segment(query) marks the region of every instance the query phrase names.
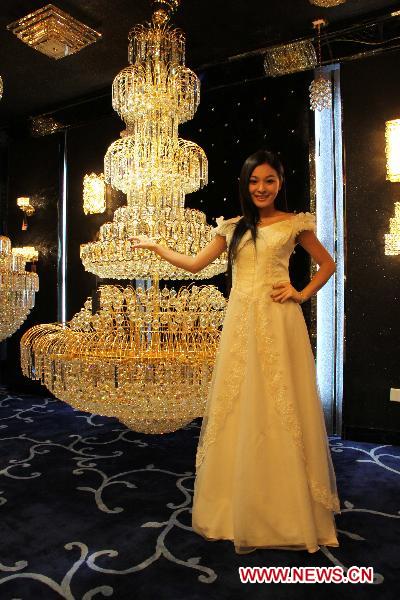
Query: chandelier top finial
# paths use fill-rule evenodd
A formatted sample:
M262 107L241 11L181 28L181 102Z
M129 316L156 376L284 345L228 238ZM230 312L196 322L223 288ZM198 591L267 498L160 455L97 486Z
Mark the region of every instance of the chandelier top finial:
M157 26L162 26L168 22L171 16L180 5L180 0L152 0L152 4L154 11L152 17L153 24Z

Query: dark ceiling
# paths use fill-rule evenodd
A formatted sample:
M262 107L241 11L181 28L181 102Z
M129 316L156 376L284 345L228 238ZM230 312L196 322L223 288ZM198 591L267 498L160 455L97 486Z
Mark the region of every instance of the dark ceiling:
M2 0L0 20L0 71L4 84L4 95L0 105L0 126L5 126L24 117L49 111L76 99L109 89L113 79L119 70L127 65L127 34L134 24L148 20L151 14L150 0L54 0L53 4L102 33L102 39L78 53L59 60L54 60L28 47L5 28L8 24L49 3L35 0ZM186 64L195 70L208 63L223 62L228 57L313 33L312 21L322 16L328 20L329 25L327 30L399 9L400 3L389 0L349 0L344 4L328 9L319 8L310 4L309 0L246 0L182 0L181 6L173 18L173 22L185 31L187 38Z

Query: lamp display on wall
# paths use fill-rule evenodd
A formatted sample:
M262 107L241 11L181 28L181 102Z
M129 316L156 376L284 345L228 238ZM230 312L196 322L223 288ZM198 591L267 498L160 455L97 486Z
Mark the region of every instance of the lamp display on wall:
M152 22L134 28L130 34L129 56L131 64L119 73L113 82L113 105L127 125L120 138L112 143L105 156L105 180L113 187L127 194L127 206L115 210L113 222L102 225L99 240L81 246L81 256L85 269L99 276L115 279L152 279L148 289L102 285L96 297L87 300L83 309L67 324L38 325L25 333L21 341L21 363L24 375L40 380L59 398L80 409L115 417L132 429L147 433L164 433L176 430L204 414L226 304L226 300L215 286L187 286L178 290L159 287L159 279L204 279L226 270L226 254L195 275L177 268L146 249L132 250L132 238L142 234L150 236L157 242L193 256L212 239L212 229L201 211L185 208L185 195L207 184L208 171L206 154L197 144L178 138L178 125L192 118L199 103L199 78L185 66L185 38L183 32L170 26L168 19L180 0L155 0Z
M33 307L35 300L35 294L39 288L39 280L36 272L30 272L25 270L25 258L19 254L12 251L12 247L10 239L5 236L0 236L0 342L13 334L22 324Z
M106 208L106 187L103 173L98 174L92 173L90 175L86 174L84 177L83 186L83 208L85 214L99 214L104 212Z
M3 93L3 81L1 75L0 77L0 100L2 99Z
M385 128L385 134L386 166L386 179L392 182L400 182L400 119L386 121Z
M39 115L30 118L30 127L32 136L36 137L40 137L54 134L64 129L66 126L58 122L50 115Z
M395 202L395 216L389 219L389 233L385 235L385 255L400 255L400 202Z
M313 22L313 27L317 29L317 44L318 66L315 73L315 77L309 87L310 93L310 106L311 110L318 110L320 111L326 108L330 108L332 103L332 86L330 78L322 72L321 38L321 26L326 26L328 22L324 19L318 19Z
M16 247L12 248L13 255L19 256L23 259L25 263L32 263L31 268L32 272L36 272L36 262L38 261L39 253L33 246L24 246L22 247Z
M33 215L35 211L35 209L30 203L30 198L28 197L20 197L18 198L17 199L17 205L23 212L22 230L27 230L28 226L27 217L29 217Z

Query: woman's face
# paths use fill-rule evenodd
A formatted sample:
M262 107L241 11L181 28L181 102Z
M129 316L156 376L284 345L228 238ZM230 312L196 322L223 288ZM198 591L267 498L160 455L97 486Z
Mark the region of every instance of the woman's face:
M268 164L266 163L257 166L253 171L249 179L249 191L253 202L257 208L262 208L272 206L281 187L282 182L276 170Z

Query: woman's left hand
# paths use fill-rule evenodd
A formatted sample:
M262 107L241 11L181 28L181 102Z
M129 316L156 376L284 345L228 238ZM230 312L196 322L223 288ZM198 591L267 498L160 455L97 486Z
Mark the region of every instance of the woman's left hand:
M278 302L284 302L289 299L291 299L298 303L301 303L303 299L302 295L291 285L290 281L283 281L277 283L272 286L274 290L270 295L273 301Z

